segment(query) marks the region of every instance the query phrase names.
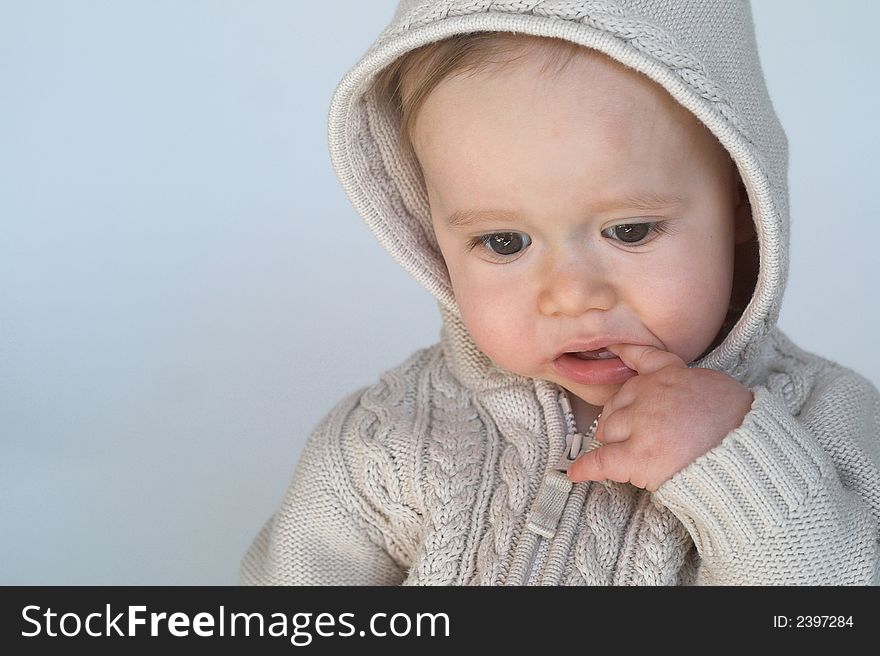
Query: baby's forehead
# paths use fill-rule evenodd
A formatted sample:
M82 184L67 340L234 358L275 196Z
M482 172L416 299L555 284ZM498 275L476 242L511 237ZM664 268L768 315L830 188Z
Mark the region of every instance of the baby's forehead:
M506 60L504 65L493 65L485 70L456 77L430 94L427 103L431 104L431 96L442 96L432 119L454 116L480 123L485 118L482 128L487 129L492 124L501 124L517 115L523 116L520 128L540 131L548 127L554 132L593 132L609 143L612 149L637 147L640 135L647 140L647 132L663 135L656 143L673 150L680 146L684 149L699 142L718 144L717 139L697 117L677 101L659 84L640 72L625 66L603 53L580 46L569 54L564 67L557 66L551 75L545 74L548 54L534 46L527 46L522 56ZM430 119L422 126L430 126Z
M723 170L730 157L712 132L657 82L601 52L572 43L565 48L549 51L533 38L524 37L486 68L452 75L428 94L412 135L425 182L442 187L450 186L473 193L496 183L507 189L510 179L528 180L536 188L546 178L560 178L581 187L600 184L604 186L627 179L648 179L658 188L672 188L681 181L671 179L678 171L688 179L708 170L725 175Z
M674 99L665 88L645 74L596 49L557 39L549 39L527 35L510 35L507 49L504 56L497 57L490 55L473 69L459 73L465 77L474 76L485 79L511 81L524 87L529 82L538 89L548 90L577 86L587 91L592 90L591 98L605 102L592 104L590 108L607 117L635 112L648 118L659 115L674 116L678 122L689 126L702 125L691 112Z

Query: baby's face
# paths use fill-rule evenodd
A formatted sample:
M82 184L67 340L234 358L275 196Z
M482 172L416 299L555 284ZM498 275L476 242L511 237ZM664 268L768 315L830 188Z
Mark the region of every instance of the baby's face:
M413 130L414 146L425 176L433 224L464 322L476 344L498 365L518 374L556 382L589 403L602 406L633 373L616 361L597 364L562 354L621 342L650 345L675 353L689 363L710 347L723 322L730 302L734 260L734 210L739 195L733 163L711 133L655 83L599 54L579 54L557 79L539 72L543 60L533 53L514 69L447 78L427 97ZM449 221L454 214L469 220Z

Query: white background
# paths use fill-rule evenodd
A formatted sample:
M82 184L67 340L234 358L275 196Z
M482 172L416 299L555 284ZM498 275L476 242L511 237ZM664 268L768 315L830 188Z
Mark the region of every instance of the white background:
M243 551L280 500L305 437L335 402L438 338L440 321L435 301L384 252L354 212L334 177L326 148L326 115L333 89L392 17L395 1L355 0L304 3L288 0L0 1L0 580L0 584L189 585L234 583ZM852 367L880 385L878 290L880 106L875 26L880 22L880 6L869 1L824 2L757 0L753 14L769 89L791 144L792 262L780 325L800 346Z

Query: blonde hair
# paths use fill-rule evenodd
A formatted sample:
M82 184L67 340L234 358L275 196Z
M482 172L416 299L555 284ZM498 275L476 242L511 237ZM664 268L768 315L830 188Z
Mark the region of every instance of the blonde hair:
M446 78L454 74L465 73L472 75L490 68L502 69L513 64L524 55L528 45L547 58L541 70L542 74L549 71L559 74L577 53L587 48L563 39L505 32L477 32L457 35L419 47L404 54L381 71L373 81L370 91L377 101L386 105L397 117L399 154L418 163L412 143L413 128L419 111L429 94Z

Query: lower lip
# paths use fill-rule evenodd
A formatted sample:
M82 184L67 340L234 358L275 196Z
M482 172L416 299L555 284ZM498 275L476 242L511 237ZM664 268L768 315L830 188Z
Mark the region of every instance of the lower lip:
M621 384L638 373L625 366L619 358L615 358L599 360L585 360L570 354L564 354L553 361L554 368L562 375L575 382L588 385L613 384Z

